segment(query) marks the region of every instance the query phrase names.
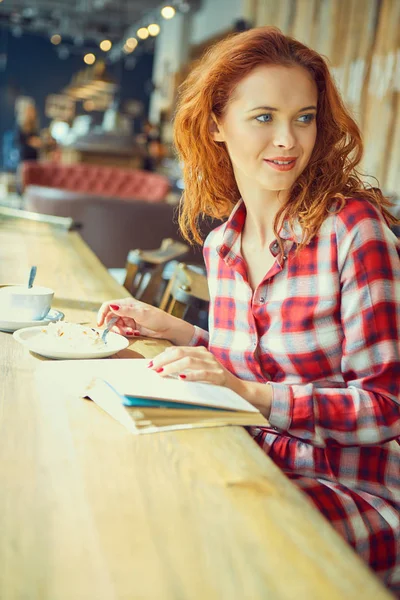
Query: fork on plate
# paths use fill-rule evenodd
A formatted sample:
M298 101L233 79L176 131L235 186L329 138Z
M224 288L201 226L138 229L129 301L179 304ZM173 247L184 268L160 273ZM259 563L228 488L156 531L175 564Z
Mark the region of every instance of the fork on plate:
M104 343L107 344L107 339L106 339L109 332L114 325L117 321L119 317L113 317L109 322L107 326L103 331L101 338Z

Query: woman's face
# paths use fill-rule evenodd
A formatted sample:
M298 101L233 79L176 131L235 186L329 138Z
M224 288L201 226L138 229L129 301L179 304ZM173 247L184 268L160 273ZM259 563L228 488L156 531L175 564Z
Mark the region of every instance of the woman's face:
M257 188L274 191L290 189L309 162L316 140L316 116L318 95L316 85L310 74L303 67L259 66L248 74L236 87L222 117L213 128L213 137L215 141L224 142L230 157L240 191Z

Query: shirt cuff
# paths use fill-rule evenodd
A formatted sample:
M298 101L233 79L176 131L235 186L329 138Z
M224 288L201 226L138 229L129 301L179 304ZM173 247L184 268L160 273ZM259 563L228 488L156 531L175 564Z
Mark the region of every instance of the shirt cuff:
M292 394L289 386L278 383L271 382L267 383L272 387L272 396L271 409L269 419L270 424L278 429L285 431L289 430L291 425L293 412L292 407Z
M190 341L189 342L188 346L204 346L208 349L209 341L209 336L208 332L197 326L194 326L194 332L192 337Z

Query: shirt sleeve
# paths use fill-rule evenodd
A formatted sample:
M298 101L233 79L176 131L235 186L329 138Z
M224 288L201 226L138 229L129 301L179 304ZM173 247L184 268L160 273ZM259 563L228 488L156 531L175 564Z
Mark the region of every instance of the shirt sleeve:
M342 347L341 371L345 382L345 387L320 387L313 383L290 385L271 382L272 392L271 424L280 430L319 446L334 444L347 446L380 444L400 436L400 271L399 242L373 206L366 202L358 202L355 210L340 212L336 217L336 239L341 292L341 318L344 336Z
M209 336L208 332L197 326L194 326L194 333L188 345L191 346L204 346L208 349L209 341Z

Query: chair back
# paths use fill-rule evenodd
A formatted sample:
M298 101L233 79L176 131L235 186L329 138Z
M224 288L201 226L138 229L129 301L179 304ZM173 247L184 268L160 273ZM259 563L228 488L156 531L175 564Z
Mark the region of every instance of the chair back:
M152 250L144 250L138 249L130 251L127 258L124 286L134 297L148 303L153 304L161 284L163 271L165 266L168 262L183 256L189 251L189 247L184 243L168 238L162 240L160 248Z
M192 266L182 262L177 265L173 274L166 288L160 303L160 308L173 315L181 318L185 318L189 309L194 307L198 311L208 311L209 301L209 295L207 278L204 272L197 266Z

